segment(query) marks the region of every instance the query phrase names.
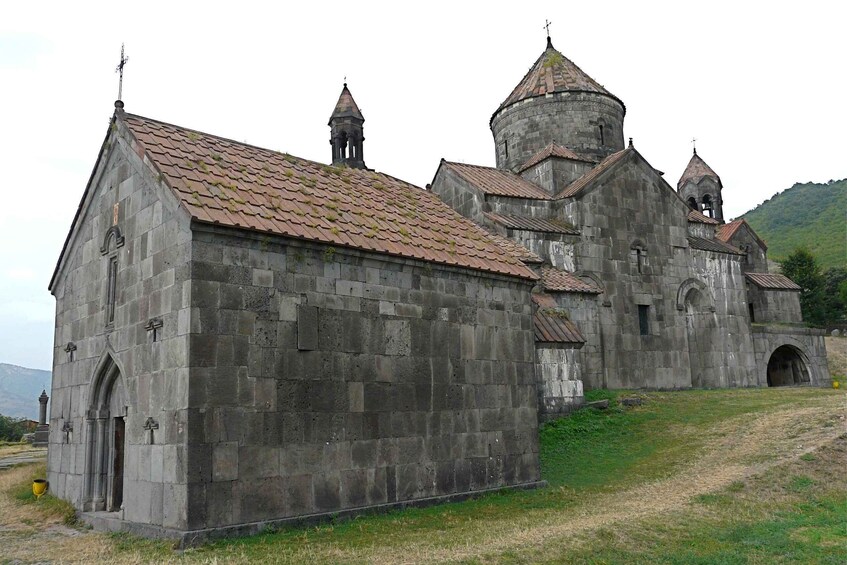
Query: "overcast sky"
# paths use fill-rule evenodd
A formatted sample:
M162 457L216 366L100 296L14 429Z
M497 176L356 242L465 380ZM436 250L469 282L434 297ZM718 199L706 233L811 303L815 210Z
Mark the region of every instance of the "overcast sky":
M0 149L4 201L0 209L0 361L49 370L51 365L54 300L46 287L108 127L119 80L114 70L124 41L128 55L123 94L126 111L325 162L330 160L328 119L345 78L366 119L364 155L368 166L422 186L430 182L441 158L493 166L494 146L488 125L491 115L545 48L544 20L549 18L554 46L626 103L625 135L674 187L690 156L693 136L699 153L723 179L726 218L738 216L792 183L847 178L847 76L845 72L844 9L834 2L524 2L466 4L458 2L317 2L267 5L243 2L111 2L99 4L27 2L5 3L0 28Z

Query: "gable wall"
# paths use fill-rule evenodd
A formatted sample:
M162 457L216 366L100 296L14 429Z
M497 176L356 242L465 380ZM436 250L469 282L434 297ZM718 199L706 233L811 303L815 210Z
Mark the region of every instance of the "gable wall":
M749 250L747 258L742 264L744 272L767 273L768 269L767 254L766 249L762 247L758 240L746 225L742 225L730 239L729 243L743 250Z
M446 166L441 165L438 170L429 190L438 195L444 203L463 216L470 219L479 224L484 222L485 203L483 194L462 177Z
M187 405L188 372L185 366L187 335L186 285L190 235L187 219L168 190L129 147L121 127L116 125L92 185L91 195L65 255L63 267L52 290L56 298L56 320L51 403L48 478L52 492L82 509L87 438L93 431L88 426L88 412L95 369L102 356L111 351L121 373L126 405L126 439L123 518L142 523L176 525L185 520L179 501L184 499L185 409ZM100 249L113 218L113 204L119 203L118 225L126 242L117 249L118 266L115 325L106 327L106 286L109 255L102 255ZM156 343L143 326L154 316L163 319ZM144 424L149 416L159 423L152 446ZM64 349L70 341L77 346L72 363ZM74 428L67 438L62 430L66 422ZM111 413L124 408L116 405Z
M531 284L445 270L440 267L284 240L234 238L219 230L195 233L192 256L190 418L192 445L189 457L189 528L209 528L408 501L536 481L539 477Z

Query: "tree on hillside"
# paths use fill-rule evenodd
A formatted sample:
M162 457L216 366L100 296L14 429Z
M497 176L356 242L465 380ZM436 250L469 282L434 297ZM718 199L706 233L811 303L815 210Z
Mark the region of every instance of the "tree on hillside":
M809 324L818 326L825 324L826 318L824 302L824 278L814 255L805 247L796 248L785 260L780 262L782 273L791 279L801 287L800 302L804 321Z
M847 268L841 267L831 267L825 271L823 275L824 283L823 297L825 313L825 323L828 325L834 324L843 320L847 319L847 296L842 296L842 289L847 290Z

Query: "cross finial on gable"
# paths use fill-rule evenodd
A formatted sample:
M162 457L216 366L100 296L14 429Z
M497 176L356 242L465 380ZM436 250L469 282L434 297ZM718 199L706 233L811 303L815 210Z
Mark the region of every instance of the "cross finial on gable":
M545 25L543 26L546 31L547 37L547 46L548 48L552 48L552 43L550 35L549 28L552 22L551 22L546 19L545 20Z
M114 71L119 73L119 90L118 97L116 103L122 101L122 92L123 70L125 66L129 59L125 55L124 45L122 42L120 62Z

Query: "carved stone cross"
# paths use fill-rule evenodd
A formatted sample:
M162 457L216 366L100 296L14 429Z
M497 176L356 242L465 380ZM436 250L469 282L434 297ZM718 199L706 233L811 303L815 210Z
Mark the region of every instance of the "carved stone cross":
M74 353L77 349L77 346L72 342L68 342L64 349L64 350L67 354L69 363L74 361Z
M149 444L153 445L154 441L154 430L159 429L159 424L156 420L151 417L148 417L144 425L145 430L149 431Z
M146 323L144 327L148 332L152 332L152 341L154 342L158 341L160 337L159 334L160 329L163 327L163 320L160 318L152 318Z

